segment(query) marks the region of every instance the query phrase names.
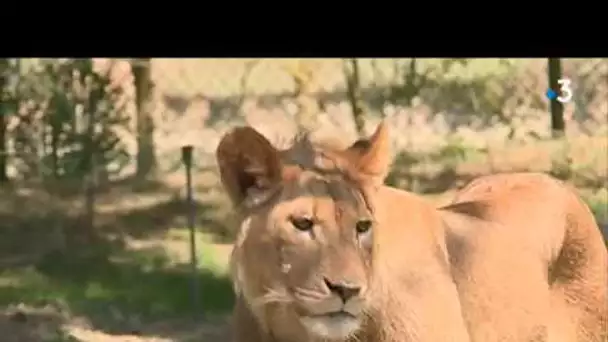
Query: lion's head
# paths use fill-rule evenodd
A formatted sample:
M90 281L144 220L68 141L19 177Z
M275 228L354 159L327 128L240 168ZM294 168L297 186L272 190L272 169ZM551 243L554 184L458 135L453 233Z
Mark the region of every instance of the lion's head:
M292 316L308 334L322 338L343 339L355 333L361 327L366 310L366 296L370 290L370 282L375 220L373 201L374 189L381 184L390 165L388 136L385 126L381 124L370 139L358 141L348 148L340 150L315 147L306 137L296 140L292 147L286 150L277 150L260 134L250 127L236 128L224 136L217 149L217 158L223 185L242 217L242 225L233 255L233 276L236 289L259 320L263 320L268 306L278 307L288 316Z

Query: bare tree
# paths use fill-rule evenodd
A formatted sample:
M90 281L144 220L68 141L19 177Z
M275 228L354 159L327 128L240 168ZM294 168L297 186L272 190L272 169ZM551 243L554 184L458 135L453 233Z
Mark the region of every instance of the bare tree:
M553 98L550 102L551 123L551 127L552 133L554 137L558 137L563 135L565 131L565 123L563 115L563 104L556 99L558 98ZM557 91L559 87L558 81L562 76L561 59L557 58L548 58L548 75L549 85L550 89Z
M136 107L137 155L136 159L137 165L137 177L143 179L153 175L156 170L157 161L156 160L153 136L154 130L154 125L150 106L152 90L153 86L151 78L151 67L150 58L133 60L131 66L134 79L136 98Z
M290 74L295 84L294 96L298 106L298 111L296 115L296 121L299 130L306 131L313 131L317 128L318 122L319 105L315 97L315 93L317 89L316 76L316 65L314 61L308 60L298 60L293 63L288 63L285 67L286 71Z
M345 61L344 69L346 78L347 96L350 103L357 133L362 136L365 124L364 117L364 107L362 102L361 85L361 80L358 60L355 58L350 58Z
M6 90L9 65L8 59L0 59L0 184L8 182L7 167L7 152L6 148L7 132L7 124L6 115L8 115L8 107L7 103L8 99L8 95Z
M388 98L390 102L400 104L407 107L412 105L414 98L420 95L421 91L428 85L429 79L432 69L428 68L420 70L418 58L412 58L408 61L400 59L394 61L395 65L394 67L396 74L395 74L399 79L389 90ZM448 70L452 62L446 62L443 67Z
M243 106L249 95L249 89L248 85L250 77L252 73L256 66L260 64L260 59L253 59L245 62L244 69L239 81L240 88L239 86L241 96L238 102L238 106L239 110L242 110Z

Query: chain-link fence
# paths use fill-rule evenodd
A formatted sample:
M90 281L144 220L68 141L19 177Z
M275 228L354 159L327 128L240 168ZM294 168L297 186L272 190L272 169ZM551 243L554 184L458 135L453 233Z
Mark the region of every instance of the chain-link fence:
M545 92L547 88L546 59L413 59L185 59L3 60L2 164L3 177L37 187L52 188L53 195L76 190L82 192L89 222L93 217L95 193L124 178L174 180L174 189L183 183L179 148L184 145L194 145L195 185L208 189L198 196L223 198L216 185L214 151L222 134L235 125L250 124L276 143L287 141L303 126L321 136L339 133L348 141L369 132L379 120L386 120L392 129L397 165L390 182L422 192L445 190L449 186L424 185L425 178L440 178L467 166L466 160L481 158L482 173L508 168L537 168L570 176L576 166L590 172L582 178L595 178L597 184L605 181L605 158L588 144L605 150L601 136L606 133L608 106L608 61L603 59L563 60L563 78L571 79L572 99L564 108L568 144L538 149L508 149L514 146L541 146L551 135L551 119ZM130 201L146 202L144 194L136 194ZM225 220L209 216L209 221L222 226ZM407 167L405 172L399 171L399 162Z
M279 145L304 128L319 137L337 135L348 141L369 133L381 119L391 127L395 158L394 169L386 182L422 193L439 193L449 190L480 174L505 170L542 170L570 180L599 199L597 212L608 219L606 192L595 191L607 185L608 59L562 59L563 77L571 80L572 98L563 108L567 139L551 140L546 59L407 59L106 59L80 60L2 59L0 63L2 98L0 110L0 182L6 184L0 217L3 233L0 245L3 265L18 264L26 258L39 258L54 252L82 246L101 236L106 240L136 248L150 247L142 241L188 225L184 174L180 148L185 145L193 145L195 226L207 236L226 238L232 237L231 210L222 191L215 170L214 151L223 133L237 125L251 125ZM190 258L186 240L170 246L181 261Z
M346 60L204 59L99 60L92 64L100 72L110 69L111 86L121 88L121 105L126 124L115 132L130 159L112 167L120 168L123 175L135 172L138 144L152 144L161 172L169 172L177 166L177 148L187 142L195 145L198 152L204 155L212 155L220 135L230 126L247 123L256 127L271 137L282 135L287 137L294 132L299 122L297 115L307 105L314 108L318 129L331 132L338 128L354 139L358 130L369 131L381 117L387 119L395 131L394 138L398 151L407 140L408 150L433 150L445 145L449 139L460 139L463 144L477 147L549 137L551 126L548 114L546 59L530 60L485 59L475 60L359 59L356 64L356 79L353 80L353 65ZM564 60L564 77L570 78L574 93L570 104L564 107L568 130L574 134L596 135L606 127L606 76L608 64L605 60L582 60ZM40 127L22 133L16 129L25 120L42 120L49 113L43 109L28 109L39 113L35 115L9 115L7 125L9 164L9 176L22 178L25 172L17 160L9 155L22 152L10 146L18 134L33 136L45 130ZM145 79L149 70L150 80L141 84L140 94L142 111L149 112L150 122L146 124L146 118L139 118L134 73L140 73ZM358 127L353 115L353 109L364 112L363 127ZM36 61L24 60L19 64L22 70ZM143 132L150 136L150 142L141 141ZM35 99L30 99L30 106L39 106Z

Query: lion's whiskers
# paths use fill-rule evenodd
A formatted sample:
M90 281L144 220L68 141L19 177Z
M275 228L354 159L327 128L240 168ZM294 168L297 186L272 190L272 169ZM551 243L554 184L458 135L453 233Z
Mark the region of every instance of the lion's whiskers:
M266 305L274 303L283 303L283 304L292 302L293 300L289 294L283 289L271 288L267 288L265 293L258 297L253 300L252 304L257 307Z

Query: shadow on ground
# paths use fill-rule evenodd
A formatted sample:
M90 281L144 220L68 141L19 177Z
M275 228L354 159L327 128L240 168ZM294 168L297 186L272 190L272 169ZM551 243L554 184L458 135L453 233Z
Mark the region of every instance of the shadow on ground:
M211 261L204 262L205 269L193 276L189 265L173 264L162 249L151 248L137 251L129 251L110 245L98 244L76 255L73 251L68 254L51 253L35 264L17 269L3 269L1 279L0 306L7 307L11 304L22 303L38 308L48 306L56 307L67 316L84 318L90 328L112 334L143 334L146 326L155 322L181 318L211 316L224 313L232 306L232 288L225 274L213 268ZM194 302L192 296L193 280L200 295L200 302ZM33 320L28 313L21 312L25 321ZM9 324L23 324L18 319ZM59 325L62 320L54 320Z
M222 210L220 204L195 200L191 203L186 203L180 196L173 195L167 198L158 200L148 204L138 204L130 209L112 211L111 213L99 215L98 223L100 231L119 233L122 237L145 238L160 237L172 228L188 226L188 217L192 210L194 217L194 221L197 231L210 235L214 241L225 241L229 239L230 229L223 221L218 220L216 214Z
M164 326L160 322L177 322L192 321L201 326L206 321L226 314L232 306L232 287L225 271L225 267L208 252L198 259L199 271L194 276L190 265L174 258L162 244L171 230L183 230L187 208L183 200L167 191L168 195L145 203L135 203L130 207L121 205L116 209L101 211L96 218L96 229L85 230L77 201L71 201L68 196L53 196L43 192L3 189L0 201L0 317L0 336L14 336L15 341L69 341L61 329L76 320L90 329L110 334L142 335L171 338L175 341L190 341L181 337L183 333ZM219 229L205 222L215 209L213 205L196 201L195 206L198 227L205 226L201 231L214 232ZM115 190L103 195L116 198L101 198L100 202L111 202L120 198ZM200 295L198 303L193 300L193 279ZM157 244L144 244L136 248L129 242L135 240ZM153 191L143 190L139 194L149 194L154 199ZM39 308L51 308L42 315Z

